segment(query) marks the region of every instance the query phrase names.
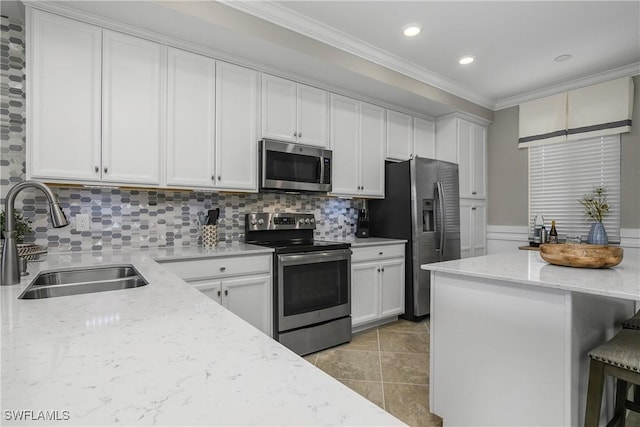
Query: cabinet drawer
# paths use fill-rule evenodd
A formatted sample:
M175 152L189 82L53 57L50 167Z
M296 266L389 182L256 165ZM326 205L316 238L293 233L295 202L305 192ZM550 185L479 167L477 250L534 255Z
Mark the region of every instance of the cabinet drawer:
M167 262L163 263L163 265L184 280L195 280L204 278L219 277L225 277L239 275L247 275L259 273L269 273L272 259L270 255L261 255L259 256L244 256L234 257L212 258L185 261Z
M404 244L385 245L368 247L358 248L352 248L352 262L355 262L369 260L374 260L390 258L404 257Z

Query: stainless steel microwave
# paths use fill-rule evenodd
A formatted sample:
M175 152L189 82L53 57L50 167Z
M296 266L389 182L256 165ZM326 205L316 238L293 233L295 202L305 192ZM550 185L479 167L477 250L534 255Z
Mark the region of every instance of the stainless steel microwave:
M269 190L322 192L323 193L330 192L332 188L331 183L331 172L332 152L325 149L279 141L264 139L259 141L261 189Z

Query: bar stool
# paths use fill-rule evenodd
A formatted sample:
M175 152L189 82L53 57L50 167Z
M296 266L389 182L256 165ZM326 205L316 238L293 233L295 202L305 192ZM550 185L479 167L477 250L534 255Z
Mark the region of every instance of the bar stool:
M640 312L639 310L636 314L622 323L622 328L625 329L631 329L640 330Z
M606 343L596 348L589 353L590 360L590 367L586 406L585 427L598 427L600 416L603 390L605 375L610 375L617 379L614 416L607 426L619 424L624 427L627 409L640 413L640 404L636 402L627 400L628 384L640 385L640 331L629 329L624 329Z

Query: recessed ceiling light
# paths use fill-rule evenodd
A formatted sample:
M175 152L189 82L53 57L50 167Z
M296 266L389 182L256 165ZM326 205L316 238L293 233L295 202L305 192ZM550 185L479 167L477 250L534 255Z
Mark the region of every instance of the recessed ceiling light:
M475 57L471 55L467 55L462 57L461 57L458 62L462 65L467 65L472 63L475 59Z
M568 54L563 54L554 58L554 61L557 62L565 62L571 59L572 57L572 55Z
M405 26L405 27L403 32L406 37L414 37L418 35L421 31L421 26L420 26L416 24L412 24Z

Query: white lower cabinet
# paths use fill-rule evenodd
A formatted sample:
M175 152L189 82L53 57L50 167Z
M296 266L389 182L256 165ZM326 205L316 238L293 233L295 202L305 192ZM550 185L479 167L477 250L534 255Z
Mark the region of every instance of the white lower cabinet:
M352 328L359 330L365 329L367 324L375 324L389 318L396 317L404 313L405 295L405 284L404 277L405 271L404 244L395 244L393 245L375 246L363 248L352 248L353 253L352 258Z
M271 337L271 307L264 304L264 301L270 301L271 289L271 279L269 275L241 277L219 280L198 281L190 282L194 287L235 314L262 331Z
M272 337L272 304L271 255L252 255L248 256L222 257L182 261L160 261L161 264L206 295L266 334Z
M485 255L486 251L486 205L484 200L466 199L460 199L460 228L461 234L460 238L461 252L461 258L465 258L477 256Z

